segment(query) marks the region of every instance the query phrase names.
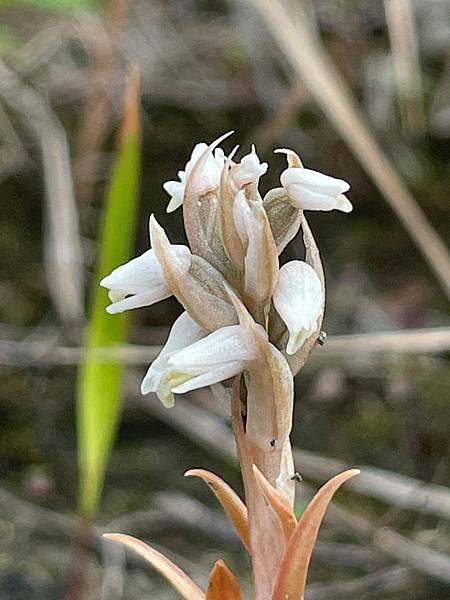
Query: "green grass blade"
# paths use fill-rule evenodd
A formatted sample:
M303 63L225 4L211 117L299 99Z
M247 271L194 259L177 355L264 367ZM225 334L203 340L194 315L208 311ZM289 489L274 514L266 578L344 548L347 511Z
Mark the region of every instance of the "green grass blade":
M100 252L94 285L91 318L85 333L85 358L80 368L78 378L77 401L78 454L80 474L80 485L79 508L82 515L89 519L94 517L100 500L105 472L118 424L123 392L123 367L121 362L100 358L98 350L126 342L127 332L127 314L109 315L104 311L109 302L106 290L98 285L101 278L129 259L134 246L141 174L140 159L141 144L140 135L138 82L137 74L133 74L128 83L126 94L125 111L117 157L113 169L112 178L106 198L99 246Z

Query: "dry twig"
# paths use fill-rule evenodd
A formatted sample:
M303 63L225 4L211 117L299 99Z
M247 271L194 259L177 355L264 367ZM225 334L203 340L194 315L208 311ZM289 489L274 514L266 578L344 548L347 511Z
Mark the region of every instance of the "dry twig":
M83 263L78 224L78 213L73 194L68 142L63 127L46 102L33 88L23 83L15 73L0 61L0 96L11 109L19 114L25 125L37 139L42 155L46 192L46 205L45 264L50 293L60 317L65 322L73 323L81 320L83 316L83 278L82 267Z
M297 75L301 78L332 124L348 144L406 228L432 269L446 294L450 298L450 255L446 246L426 218L424 214L370 132L346 84L326 53L320 41L313 31L306 11L297 2L295 11L288 12L286 4L279 0L252 0L253 4L272 34Z

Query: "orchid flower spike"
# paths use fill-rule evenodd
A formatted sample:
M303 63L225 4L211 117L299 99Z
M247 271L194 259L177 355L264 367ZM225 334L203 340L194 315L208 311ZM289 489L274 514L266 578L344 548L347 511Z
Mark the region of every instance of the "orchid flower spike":
M190 159L187 163L183 171L178 172L179 181L169 181L163 184L164 190L169 194L171 198L166 210L169 213L174 211L182 205L187 181L192 170L196 163L209 147L207 143L197 143L192 151ZM219 186L221 173L225 162L225 156L222 148L216 147L213 152L209 152L202 171L201 182L201 186L198 192L200 196L214 190ZM232 131L220 137L220 141L232 133Z
M316 171L298 166L293 166L292 155L296 155L292 151L284 149L279 149L274 152L287 154L289 164L288 168L283 171L280 177L280 182L293 203L299 208L303 210L312 210L327 211L336 209L346 213L351 212L353 208L350 202L344 194L350 189L350 185L346 181L328 176Z
M131 309L149 306L172 295L172 292L167 283L161 267L153 249L151 249L113 270L111 274L103 278L100 282L101 286L107 288L109 297L112 302L106 309L109 314L116 314ZM190 252L186 245L174 245L173 250L187 271L190 263Z

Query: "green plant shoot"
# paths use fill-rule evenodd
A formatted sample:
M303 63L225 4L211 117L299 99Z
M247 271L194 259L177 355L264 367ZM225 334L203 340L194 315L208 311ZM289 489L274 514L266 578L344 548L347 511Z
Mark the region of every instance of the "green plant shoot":
M123 121L118 148L118 153L113 169L111 181L105 201L98 260L94 285L90 321L85 332L85 357L78 374L77 402L78 455L80 475L79 511L84 518L92 519L96 513L101 496L105 472L118 425L123 389L123 366L119 360L107 355L107 349L126 342L127 332L127 314L108 315L105 310L109 302L106 289L99 286L99 281L115 267L129 259L134 246L141 176L140 154L141 150L141 133L139 113L139 89L137 72L130 76L127 86Z

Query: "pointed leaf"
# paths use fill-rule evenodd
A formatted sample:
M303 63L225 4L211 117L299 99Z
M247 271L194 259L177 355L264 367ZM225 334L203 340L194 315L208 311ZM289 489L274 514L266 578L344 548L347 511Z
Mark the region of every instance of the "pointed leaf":
M210 576L209 584L206 596L206 600L242 600L242 595L238 581L222 560L218 560L215 564Z
M86 518L93 518L100 499L105 470L115 435L121 407L123 366L119 361L113 360L107 361L98 359L97 349L120 344L126 342L127 330L127 314L109 316L105 310L109 303L106 289L99 287L98 282L120 264L130 259L135 236L135 228L138 212L140 177L140 160L139 81L136 72L129 79L127 85L123 120L117 157L113 169L111 183L106 197L99 246L99 254L90 320L85 332L85 347L84 360L79 369L77 380L77 420L78 458L80 473L80 510Z
M215 474L203 469L191 469L186 472L185 476L192 476L199 477L204 480L211 489L223 507L228 517L236 529L246 549L250 552L248 518L247 509L245 505L239 497L230 486Z
M244 269L244 248L241 240L236 228L233 215L233 209L237 190L234 187L229 172L231 163L231 159L238 147L236 147L227 159L221 176L220 189L219 219L221 236L225 251L238 272L242 273Z
M219 201L216 190L205 194L198 191L202 189L201 183L204 169L208 158L217 146L234 132L232 131L223 135L212 143L203 153L194 164L186 182L183 204L183 215L186 234L193 253L203 258L222 273L227 275L231 266L220 239L218 232L218 221Z
M180 568L158 551L154 549L140 540L124 534L110 533L112 534L104 534L103 537L114 542L121 543L137 553L149 563L168 580L171 585L176 589L185 600L205 600L205 594Z
M327 508L334 494L343 483L360 472L356 468L339 474L325 484L316 494L303 513L290 540L282 562L273 594L272 600L302 600L305 589L309 564L320 526Z
M172 292L194 320L206 331L213 331L223 326L235 324L237 320L235 311L225 290L225 281L222 275L216 269L200 256L192 255L187 264L177 256L163 229L152 214L150 218L150 231L151 243L163 271L165 279Z
M287 544L296 526L297 522L288 499L269 482L255 465L253 465L253 471L257 482L260 487L262 493L279 517L285 535L286 543Z

